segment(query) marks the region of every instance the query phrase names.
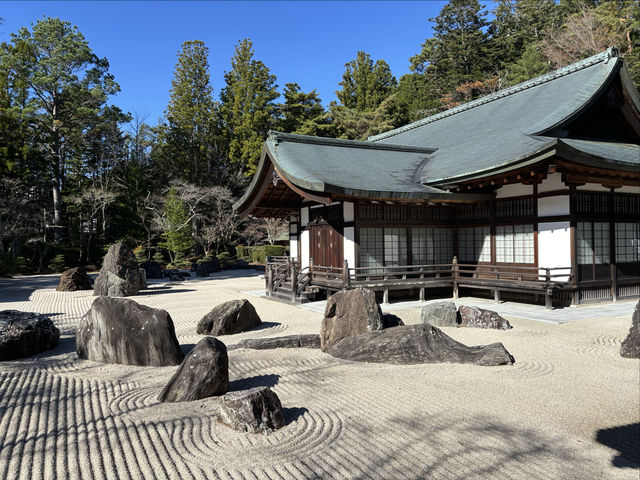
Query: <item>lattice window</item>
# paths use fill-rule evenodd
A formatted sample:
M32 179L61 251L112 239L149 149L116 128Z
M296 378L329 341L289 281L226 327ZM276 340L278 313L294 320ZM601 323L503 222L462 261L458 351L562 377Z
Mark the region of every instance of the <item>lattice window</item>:
M628 194L614 194L614 210L616 214L628 216L636 217L640 216L640 195Z
M485 219L490 218L491 214L491 206L488 204L465 204L456 206L455 214L458 219L463 220L468 220Z
M486 227L463 227L458 230L458 236L459 256L461 261L478 262L491 262L491 240L490 229L487 225Z
M529 217L535 215L535 203L533 197L523 197L521 198L513 198L496 200L496 218L502 218Z
M407 232L405 228L384 228L384 258L386 266L393 265L407 265L408 261L407 256Z
M412 255L413 264L417 265L438 264L450 264L454 256L453 233L452 229L444 228L414 228L412 231Z
M407 216L407 207L400 205L365 204L361 204L359 207L360 220L388 220L392 221L397 220L406 220Z
M576 195L576 207L577 213L590 214L608 214L609 212L610 194L606 192L592 192L578 191Z
M450 221L454 216L456 210L452 207L428 206L415 206L410 208L411 218L418 220L427 220L439 222Z
M496 241L496 261L500 263L534 263L535 259L534 238L534 232L533 225L510 225L508 226L497 226L495 239Z
M626 223L615 223L615 241L616 263L623 263L640 262L640 223L624 222Z
M579 264L608 264L610 261L610 246L609 223L603 222L577 222L577 255Z
M361 267L381 267L384 263L384 236L382 228L360 228L359 232L360 236L360 253L359 258Z

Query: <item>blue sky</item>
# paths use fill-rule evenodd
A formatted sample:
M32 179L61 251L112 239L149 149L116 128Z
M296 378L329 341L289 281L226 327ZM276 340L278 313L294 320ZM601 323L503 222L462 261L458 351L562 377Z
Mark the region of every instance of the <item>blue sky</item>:
M270 2L176 2L172 1L122 2L101 1L85 2L21 2L3 1L0 5L0 17L4 18L4 24L0 25L0 41L9 41L11 33L45 16L58 17L69 21L80 29L96 54L109 60L110 70L123 90L111 101L126 111L147 115L147 123L155 124L167 105L176 56L183 41L196 39L204 41L210 50L211 79L216 98L224 84L223 73L230 68L230 59L238 40L247 37L254 42L255 58L263 61L277 77L280 89L288 82L298 82L305 92L316 88L326 106L333 99L346 63L354 58L358 50L365 50L375 59L384 58L397 78L409 71L409 58L420 51L420 46L431 33L428 18L436 16L446 2L438 1L383 2L379 1L339 2L302 2L292 1Z

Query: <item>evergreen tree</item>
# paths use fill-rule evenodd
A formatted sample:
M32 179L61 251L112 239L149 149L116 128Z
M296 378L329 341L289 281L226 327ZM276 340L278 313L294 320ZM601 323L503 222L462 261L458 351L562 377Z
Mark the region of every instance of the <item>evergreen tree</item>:
M64 186L65 174L70 164L80 161L83 135L88 124L99 117L109 95L116 93L119 89L108 69L108 60L98 58L91 50L83 35L68 22L55 18L44 18L36 23L31 31L24 27L16 34L12 34L11 47L2 51L1 64L13 75L20 78L28 88L21 114L36 126L32 131L33 143L41 146L41 152L47 162L48 169L39 173L47 179L50 186L53 217L52 225L55 239L60 240L63 221L63 212L61 191Z
M376 109L393 91L397 83L387 63L381 59L374 63L369 54L363 51L358 51L355 59L345 64L345 70L342 81L338 84L343 88L335 93L343 106L361 112Z
M195 40L183 43L174 72L169 104L165 112L167 123L159 128L158 152L155 157L159 164L160 169L168 179L178 178L200 184L207 183L219 177L218 156L214 118L215 108L209 74L208 49L202 41Z
M276 106L274 101L279 95L276 90L276 78L262 62L254 59L253 44L248 38L238 43L231 61L231 70L225 73L226 86L222 90L220 95L221 101L220 114L227 140L229 161L234 168L250 177L255 171L259 161L263 142L269 129L275 125L276 117Z
M159 246L168 250L172 264L179 255L188 251L193 245L191 234L190 221L189 213L185 204L180 200L178 191L172 186L167 193L164 205L164 215L165 231L162 233L163 241L159 243Z
M514 63L507 67L507 73L505 77L508 85L511 85L520 83L548 72L551 68L551 64L541 51L539 44L533 43L527 46L519 59Z
M492 70L490 58L489 38L485 30L488 25L485 8L476 0L451 0L443 8L438 16L429 20L435 23L433 29L435 37L427 39L423 44L421 52L410 59L411 63L411 70L417 73L427 74L434 87L444 93L462 83L480 79Z
M307 93L301 91L300 86L296 83L286 83L283 95L285 102L280 107L281 117L279 129L285 132L297 133L301 134L319 136L331 136L333 130L330 117L327 115L319 97L315 89Z

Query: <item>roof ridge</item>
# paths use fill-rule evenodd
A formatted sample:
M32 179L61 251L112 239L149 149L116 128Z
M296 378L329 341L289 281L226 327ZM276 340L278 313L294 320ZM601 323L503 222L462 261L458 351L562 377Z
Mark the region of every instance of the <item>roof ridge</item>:
M430 154L434 153L437 149L428 147L422 147L393 144L380 144L372 142L343 139L339 139L287 133L270 130L267 136L272 138L276 144L283 140L296 143L307 143L319 145L337 146L349 148L360 148L376 150L383 150Z
M416 121L406 125L374 136L368 137L367 142L375 142L419 127L471 109L491 102L533 87L543 84L602 62L606 63L610 59L618 56L618 49L615 47L611 47L603 52L553 71L499 91L439 113Z

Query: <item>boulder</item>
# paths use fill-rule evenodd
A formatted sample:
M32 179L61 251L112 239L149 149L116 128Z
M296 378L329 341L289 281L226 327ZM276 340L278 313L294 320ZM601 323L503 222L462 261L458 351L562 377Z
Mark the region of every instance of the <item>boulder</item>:
M59 284L57 285L56 290L68 292L82 290L92 290L92 282L90 278L83 267L76 267L67 270L62 273Z
M366 362L400 364L443 363L466 363L480 365L510 365L514 362L513 358L500 342L489 345L470 347L457 342L437 328L427 324L402 326L375 332L371 332L345 338L332 346L329 352L332 356L347 360Z
M147 284L141 276L137 260L133 252L126 244L119 242L110 247L104 259L102 268L95 282L94 289L94 295L101 296L121 297L134 295Z
M163 270L160 264L154 261L149 260L140 264L140 268L144 269L146 274L147 279L163 279Z
M496 312L475 307L464 306L460 306L459 309L461 327L470 327L492 329L502 329L506 330L512 328L508 321L502 317Z
M208 261L202 262L196 264L196 277L208 277L210 273L220 272L220 264L217 258L212 258L214 259Z
M457 308L454 302L438 302L427 305L421 309L421 323L439 327L457 327L459 322Z
M49 318L41 314L14 310L0 311L0 361L9 360L31 356L56 347L59 341L60 331Z
M398 316L391 314L388 313L383 315L383 327L384 329L391 328L398 326L403 326L404 322Z
M636 305L632 318L632 324L630 330L626 339L622 342L620 352L622 357L631 358L640 358L640 316L640 300Z
M261 324L261 320L252 304L245 299L226 302L215 307L199 321L196 332L199 334L212 335L225 335L243 332L251 329Z
M98 297L78 324L76 335L76 349L79 358L87 359L102 363L109 363L146 366L157 366L178 365L185 358L176 336L173 322L167 311L140 305L131 299L103 297Z
M379 306L376 302L374 291L359 288L351 290L343 290L331 296L327 301L324 316L321 327L321 349L325 352L334 344L346 337L372 331L384 329L383 315Z
M302 334L298 335L293 335L270 338L250 339L241 340L237 345L238 348L255 349L295 348L320 348L320 336L317 334Z
M140 284L140 290L145 290L147 289L146 272L143 268L139 268L139 272L140 274L139 278Z
M218 421L238 431L254 433L266 433L281 428L286 425L281 403L277 395L267 385L250 389L228 393L222 397Z
M182 362L157 399L162 402L174 402L191 401L213 396L222 395L228 391L229 383L228 358L226 345L214 337L206 337L199 341Z

